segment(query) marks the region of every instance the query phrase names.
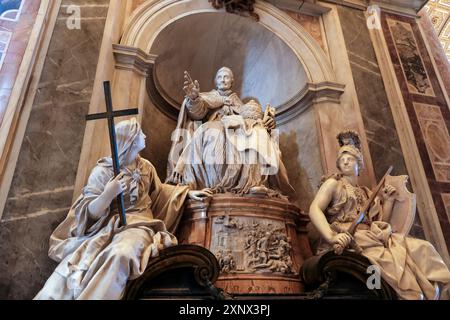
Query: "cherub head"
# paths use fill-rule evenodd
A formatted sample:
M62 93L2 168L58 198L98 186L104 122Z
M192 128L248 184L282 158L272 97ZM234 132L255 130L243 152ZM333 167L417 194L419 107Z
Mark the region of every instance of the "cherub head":
M241 107L240 115L245 119L262 120L264 116L264 114L261 106L259 103L252 99Z

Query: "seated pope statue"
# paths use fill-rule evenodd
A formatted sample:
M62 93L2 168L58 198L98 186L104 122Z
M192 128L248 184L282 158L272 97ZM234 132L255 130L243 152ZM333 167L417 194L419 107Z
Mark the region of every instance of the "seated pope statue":
M203 123L216 121L220 120L223 116L236 115L240 114L240 110L243 103L239 97L232 89L234 82L234 76L232 70L226 67L222 67L217 73L215 77L215 84L216 88L208 92L200 92L200 86L198 81L193 81L187 71L184 75L184 84L183 89L186 95L180 110L177 127L172 136L172 146L169 154L168 169L167 174L168 182L174 182L175 179L173 170L177 163L178 159L197 128ZM275 123L273 117L267 117L263 120L264 126L268 129L274 129Z
M336 164L338 172L325 179L311 205L309 214L312 223L318 231L321 237L318 253L327 251L338 245L344 248L350 245L369 260L374 265L379 267L382 277L397 293L401 299L434 299L439 297L439 287L443 288L441 298L448 298L448 292L450 280L450 271L432 244L424 240L413 238L395 231L389 222L393 215L404 213L393 210L398 189L386 183L373 203L367 216L358 226L354 235L346 232L357 217L368 200L371 194L370 189L357 185L357 178L363 166L363 158L360 148L360 141L358 135L351 131L345 131L338 136L341 147L339 151Z
M172 234L178 224L185 199L189 197L200 201L211 194L208 190L191 192L187 186L173 186L161 183L155 169L150 162L140 157L139 152L145 148L145 136L135 118L119 123L116 127L116 132L121 174L114 178L112 161L110 157L100 159L92 171L82 193L72 206L66 218L51 235L50 242L49 256L59 264L35 299L121 299L128 280L137 279L145 270L149 259L158 255L160 250L177 244L177 240ZM121 227L115 199L120 193L124 193L127 225Z
M228 192L240 195L250 194L261 194L265 196L273 196L280 197L293 195L294 191L288 180L286 169L281 158L276 131L267 130L263 121L265 116L260 104L252 100L240 106L240 114L226 115L222 116L220 120L206 122L195 131L192 138L181 154L174 169L175 182L187 185L194 189L210 188L214 193L224 193ZM266 116L275 111L269 105L266 110Z

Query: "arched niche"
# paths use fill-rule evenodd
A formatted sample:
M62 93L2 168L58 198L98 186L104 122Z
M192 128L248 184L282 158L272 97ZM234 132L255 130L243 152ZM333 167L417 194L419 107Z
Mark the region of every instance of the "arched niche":
M208 91L214 88L214 76L220 67L226 66L232 69L235 76L233 90L241 97L244 102L250 99L257 99L263 107L268 104L279 108L295 98L297 94L307 86L308 78L305 70L301 62L290 47L278 36L260 24L251 19L229 14L225 14L218 12L207 12L185 16L175 21L162 30L156 38L149 52L156 56L153 73L148 78L148 87L154 85L156 90L168 104L160 104L155 100L156 106L169 116L176 119L184 97L183 86L183 73L186 69L193 79L198 80L202 91ZM149 88L149 97L153 96L153 88Z
M271 103L277 108L281 150L293 185L299 196L299 205L309 203L324 169L324 156L321 130L325 129L314 108L320 104L322 108L338 108L344 87L336 82L329 60L318 43L295 21L285 13L265 2L257 1L255 9L260 18L259 22L213 9L207 1L194 0L188 1L162 0L144 2L131 16L119 44L114 46L116 65L114 84L115 95L128 104L137 104L141 110L141 122L144 130L150 138L149 147L143 155L154 163L160 176L164 178L171 133L175 127L176 113L182 99L182 71L189 70L194 78L199 80L203 91L213 89L213 78L218 67L226 65L232 68L236 77L236 89L243 98L258 98L262 104ZM238 49L226 48L240 45ZM123 96L128 91L129 96Z

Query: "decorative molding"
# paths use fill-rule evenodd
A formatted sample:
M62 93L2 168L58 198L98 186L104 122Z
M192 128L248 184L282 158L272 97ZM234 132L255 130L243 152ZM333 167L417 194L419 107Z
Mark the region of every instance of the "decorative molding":
M330 102L340 104L340 98L345 90L345 85L331 82L316 83L318 84L309 83L290 100L277 108L276 120L278 125L286 124L294 119L314 104L325 102Z
M148 77L152 73L152 69L156 59L156 55L148 54L141 49L117 44L113 44L113 52L116 63L116 69L128 70L133 71L144 77Z
M376 5L380 7L384 12L396 14L404 16L412 17L416 17L418 13L428 1L428 0L367 0L320 0L323 2L327 2L345 6L361 10L366 11L369 6Z
M298 13L313 16L320 16L330 10L329 8L322 6L315 0L308 0L304 1L294 0L265 0L268 2L281 9L288 10Z
M181 105L178 102L171 98L165 92L159 82L156 75L156 65L152 65L146 83L147 94L157 109L170 118L175 121L177 121Z

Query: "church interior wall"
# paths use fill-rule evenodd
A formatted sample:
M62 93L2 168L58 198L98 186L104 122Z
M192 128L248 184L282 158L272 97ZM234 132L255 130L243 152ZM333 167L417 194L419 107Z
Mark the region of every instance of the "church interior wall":
M353 8L339 6L338 11L340 18L346 46L353 76L355 80L355 85L369 147L370 152L377 181L379 181L385 173L389 164L394 166L393 175L400 175L408 174L395 123L394 121L376 56L367 26L367 20L363 11ZM422 224L418 215L416 215L416 221L410 233L416 237L425 238Z
M68 30L65 24L68 16L66 10L73 1L63 0L36 97L30 117L3 215L0 222L0 299L29 299L38 291L56 265L47 256L49 236L66 215L74 196L75 184L86 127L84 117L89 112L101 43L109 4L108 0L77 0L83 11L82 28L78 30ZM342 29L362 120L360 124L354 115L348 123L356 123L363 128L370 158L369 165L378 181L390 164L395 166L394 174L408 174L398 135L381 74L367 27L363 11L336 5ZM319 185L321 176L325 173L320 146L322 138L317 129L317 110L311 107L290 121L280 126L280 146L291 183L297 192L296 204L303 210L307 210ZM138 97L138 90L120 95L120 89L113 96L117 108L133 107L134 102L143 99L140 118L144 132L148 137L146 150L141 155L152 162L162 181L166 176L167 157L170 147L170 136L177 123L160 111L147 95ZM412 120L422 158L430 174L430 184L444 235L450 246L450 183L437 181L433 173L433 166L429 159L428 137L423 136L418 120ZM420 97L410 93L403 83L404 100L412 111L416 103L440 108L442 121L434 122L449 128L450 116L445 98L436 77L432 77L434 92L438 94L434 99ZM284 10L313 37L331 61L322 19ZM131 74L121 73L116 79L116 88L122 82L135 81L130 87L139 88L138 77ZM437 72L427 54L423 41L418 41L426 68L430 72ZM418 214L412 233L416 237L425 238L420 218ZM127 1L127 17L145 0ZM394 60L397 55L384 21L385 34ZM438 69L444 68L448 62L438 55L434 55ZM446 84L450 83L448 73L441 73L442 81ZM244 72L243 66L231 66L238 74ZM403 81L400 65L396 63L399 81ZM202 76L212 78L214 72L207 70ZM221 66L216 60L210 65L211 70ZM355 107L346 103L340 113ZM416 36L421 35L417 25L412 23ZM173 83L172 91L179 87L178 83ZM426 24L422 22L422 27L428 32ZM390 16L401 21L412 21ZM435 49L436 41L429 45ZM450 144L450 137L444 144Z
M450 137L448 130L450 123L450 113L444 92L439 81L433 64L420 30L418 20L391 14L382 14L382 26L401 91L410 122L413 129L415 139L426 174L443 235L448 247L450 246L450 215L447 210L450 190L450 179L448 175L450 162ZM410 45L408 47L404 46L404 42Z
M83 13L80 30L69 30L66 25L68 16L67 7L74 1L64 0L62 4L51 42L28 124L2 219L0 223L0 299L29 299L33 297L56 266L47 256L49 235L64 218L71 204L73 190L85 127L85 116L88 110L107 10L109 0L83 0L77 2Z
M442 48L442 44L439 37L437 35L433 25L430 18L426 13L425 8L419 12L418 25L421 30L421 34L425 41L428 46L428 53L431 54L435 63L434 68L436 71L437 75L441 78L442 82L441 86L445 89L443 93L447 95L447 103L449 103L448 97L450 96L450 72L448 71L450 68L450 62L446 55L446 52Z

